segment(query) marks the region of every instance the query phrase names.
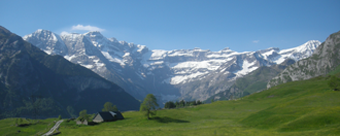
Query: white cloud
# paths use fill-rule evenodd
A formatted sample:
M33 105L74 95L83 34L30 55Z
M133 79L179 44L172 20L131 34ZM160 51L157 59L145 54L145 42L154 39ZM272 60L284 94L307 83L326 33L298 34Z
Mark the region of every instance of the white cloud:
M104 31L105 31L105 29L101 29L101 28L94 26L86 25L88 26L86 26L79 24L75 26L72 26L71 30L77 30L92 31L101 31L99 32Z
M251 41L254 43L259 43L259 40L253 40L255 41Z
M62 31L60 35L65 35L70 34L68 32L64 31Z

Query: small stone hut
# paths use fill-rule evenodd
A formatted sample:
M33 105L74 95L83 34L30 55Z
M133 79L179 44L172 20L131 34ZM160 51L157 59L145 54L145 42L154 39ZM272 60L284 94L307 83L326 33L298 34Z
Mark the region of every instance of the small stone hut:
M82 121L78 120L77 119L76 124L79 125L83 124L84 125L88 125L88 121L86 120Z

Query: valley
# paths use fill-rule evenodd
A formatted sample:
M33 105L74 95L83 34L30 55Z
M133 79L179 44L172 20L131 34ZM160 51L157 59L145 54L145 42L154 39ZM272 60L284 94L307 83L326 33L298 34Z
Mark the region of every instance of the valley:
M58 50L42 51L1 26L1 45L2 53L1 66L2 75L6 75L0 85L2 101L1 114L4 119L0 120L0 126L9 125L0 129L0 135L40 135L46 133L52 125L63 117L74 116L80 111L78 119L66 119L55 132L62 135L110 135L114 133L118 135L339 135L340 121L338 114L340 110L340 93L329 86L330 80L339 76L338 56L334 53L324 53L331 51L337 51L339 44L339 32L333 34L317 48L311 41L296 48L282 51L273 48L266 50L249 53L230 53L228 48L227 54L239 54L232 57L233 63L226 63L216 65L216 71L224 67L226 74L216 73L210 73L204 78L188 82L185 77L180 78L183 82L194 83L194 87L186 84L187 90L191 87L198 88L203 83L212 79L216 81L212 89L220 87L229 88L214 95L206 95L207 100L211 100L211 103L205 102L205 104L180 107L173 109L156 109L150 120L146 119L142 112L136 111L127 111L128 109L137 110L139 102L114 83L107 81L90 70L93 65L78 65L66 61L77 57L60 56L52 53ZM77 125L76 121L83 115L90 123L96 112L100 111L101 107L105 100L117 104L119 109L123 111L124 120L97 123L86 125ZM320 71L316 63L329 65L323 73L308 75L304 81L301 76L299 81L288 80L270 87L266 83L271 84L276 77L293 72L288 70L300 71L300 75L311 70ZM204 60L198 61L200 54L193 61L178 63L171 67L172 63L159 63L162 67L154 68L159 70L168 65L165 69L174 70L178 67L185 68L207 68L215 68ZM37 100L41 101L45 105L40 105L39 112L48 119L29 119L37 116L30 111L38 109L36 105ZM281 54L292 53L289 58L281 59L276 56L276 60L282 60L278 63L267 58L276 54L275 50ZM195 89L193 94L182 90L182 95L194 100L196 94L206 94ZM206 56L210 52L199 49L179 52L202 53ZM92 46L92 51L77 49L82 55L96 52L96 46ZM47 92L42 89L52 86L62 89L64 93L51 89ZM239 69L230 77L233 81L224 80L234 69ZM33 95L41 95L44 99L37 99L29 103ZM158 52L158 58L151 54L157 60L167 58ZM70 92L79 98L73 99L64 92ZM308 52L306 57L293 51L302 51ZM75 110L68 105L74 101ZM86 41L89 37L82 35L81 39ZM104 65L97 66L115 65L109 61ZM305 66L295 66L307 63L311 65ZM48 117L59 115L58 119ZM67 45L57 41L57 45ZM171 99L163 99L162 97L157 97L163 101ZM9 118L14 116L21 116L21 118ZM120 67L132 70L132 67ZM20 90L32 90L24 93ZM137 45L132 48L145 47ZM236 83L229 87L228 83ZM296 59L298 55L303 60ZM84 63L84 58L78 60ZM97 56L90 56L90 58L97 58ZM172 101L177 97L171 97ZM90 114L86 115L87 109ZM155 72L150 74L156 76ZM82 41L80 45L85 45ZM162 54L172 54L163 52ZM172 82L167 82L169 86ZM49 74L40 74L45 72Z
M339 0L278 1L230 0L140 0L126 1L110 0L88 1L68 1L64 0L46 1L1 0L0 6L0 136L110 136L114 135L125 136L340 136L340 35Z
M327 84L329 77L325 76L303 81L297 81L279 85L270 89L238 99L229 101L217 101L210 104L205 104L197 106L183 108L164 110L157 110L157 114L149 120L139 112L135 111L123 112L123 115L126 119L118 121L101 123L93 126L78 126L72 121L62 123L59 129L62 135L110 135L114 134L119 135L269 135L294 135L298 136L303 135L340 135L340 119L338 115L340 111L340 95L339 91L334 91L329 88ZM0 135L9 135L13 134L22 135L34 133L24 131L34 127L33 125L26 127L20 128L12 126L5 128L0 128ZM0 124L13 124L15 119L0 120ZM17 133L16 130L20 130L23 132Z

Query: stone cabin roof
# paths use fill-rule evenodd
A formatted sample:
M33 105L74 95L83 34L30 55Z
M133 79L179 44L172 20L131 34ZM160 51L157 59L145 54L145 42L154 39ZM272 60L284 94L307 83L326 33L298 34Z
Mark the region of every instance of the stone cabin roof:
M98 117L98 114L102 117L104 121L112 121L117 120L124 119L124 117L122 115L119 111L110 111L108 112L98 112L94 117L94 119L97 115Z

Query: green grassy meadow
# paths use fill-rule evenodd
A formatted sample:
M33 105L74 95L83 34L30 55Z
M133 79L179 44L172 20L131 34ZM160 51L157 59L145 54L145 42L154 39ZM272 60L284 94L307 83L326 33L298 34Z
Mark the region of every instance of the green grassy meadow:
M55 123L54 121L56 121L59 119L55 118L51 118L43 120L29 120L23 119L23 122L20 123L20 122L17 124L23 124L23 126L16 126L16 122L15 120L19 118L8 118L0 120L0 135L3 136L20 136L37 135L41 135L47 132L53 127ZM26 125L26 126L24 125L25 123Z
M328 87L327 82L328 78L324 77L319 77L308 80L292 82L280 85L264 91L247 96L237 100L229 101L218 101L211 104L204 104L199 106L165 110L158 110L156 115L151 120L147 120L140 112L132 111L122 113L126 119L113 122L106 122L91 126L76 125L74 121L68 122L64 121L59 128L61 135L73 135L77 136L92 135L104 136L115 135L169 135L171 136L186 135L244 135L248 136L255 135L271 136L273 135L277 136L284 135L295 136L307 135L305 136L322 135L340 135L340 91L333 91ZM2 131L13 131L20 128L13 126L3 127L6 122L10 122L10 119L5 119L0 121L0 135L6 135ZM33 124L26 129L35 129ZM33 135L37 133L29 133Z

